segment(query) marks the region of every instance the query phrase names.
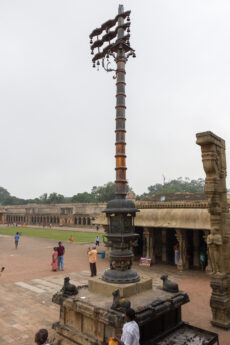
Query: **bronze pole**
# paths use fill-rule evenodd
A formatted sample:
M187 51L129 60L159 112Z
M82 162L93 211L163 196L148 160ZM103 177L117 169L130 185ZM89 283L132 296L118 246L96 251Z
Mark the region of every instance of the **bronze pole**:
M127 171L126 162L126 147L125 136L126 132L125 127L125 120L126 122L125 113L126 109L125 100L126 96L125 91L126 82L125 81L125 66L127 59L125 56L124 50L122 48L118 50L116 60L117 67L116 74L117 81L116 84L116 131L115 129L116 137L116 156L115 154L116 162L116 178L115 182L116 186L116 198L121 199L125 199L127 193L126 188L127 181L126 178L126 169ZM118 39L122 39L124 36L124 29L120 28L118 30ZM124 12L124 8L123 5L119 5L118 15ZM118 22L118 26L124 24L124 19L121 17L119 17Z
M129 40L129 17L130 11L124 12L124 7L120 4L117 17L114 20L105 22L99 29L95 29L90 35L91 41L91 51L98 47L102 47L103 43L109 41L110 37L116 38L115 43L111 43L103 49L103 47L92 59L94 68L96 63L99 67L100 64L98 60L102 58L102 66L107 72L115 71L116 75L116 130L115 128L116 138L115 142L116 148L116 152L115 156L116 162L116 178L115 182L116 186L116 199L111 200L107 203L107 207L104 211L108 220L108 232L105 236L106 240L105 245L112 248L109 254L110 264L110 268L106 270L102 276L102 280L110 283L123 284L138 282L140 278L136 271L132 269L133 254L131 248L135 242L139 235L135 233L134 220L137 210L133 201L126 199L126 186L127 182L126 177L126 141L125 136L126 132L125 127L125 113L126 109L125 100L126 96L125 89L126 84L125 79L125 66L129 56L135 57L134 50L130 47ZM110 61L105 68L104 58L106 57L108 62L111 55L116 61L116 70L108 68ZM92 43L92 38L102 34L103 30L106 30L106 34L96 41ZM117 28L113 31L109 31L110 27L116 24L118 23ZM126 28L128 34L125 35ZM127 17L127 23L124 22Z

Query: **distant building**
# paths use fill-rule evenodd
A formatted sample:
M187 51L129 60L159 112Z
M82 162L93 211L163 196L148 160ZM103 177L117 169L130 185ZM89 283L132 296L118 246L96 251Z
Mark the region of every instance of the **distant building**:
M152 259L152 263L159 263L174 264L174 246L179 242L185 253L181 257L179 269L198 268L200 264L199 257L201 250L207 252L206 238L210 231L210 216L207 208L208 204L204 193L174 193L169 194L149 196L145 198L147 200L136 201L136 207L141 211L137 213L135 220L135 230L139 235L138 246L134 248L135 257L148 257ZM5 224L14 222L21 223L27 223L28 225L51 224L55 226L88 227L94 227L95 224L102 225L107 231L107 219L102 211L106 208L106 203L74 203L72 204L40 205L33 204L18 206L4 206L0 208L0 223ZM135 200L135 194L131 191L129 197Z

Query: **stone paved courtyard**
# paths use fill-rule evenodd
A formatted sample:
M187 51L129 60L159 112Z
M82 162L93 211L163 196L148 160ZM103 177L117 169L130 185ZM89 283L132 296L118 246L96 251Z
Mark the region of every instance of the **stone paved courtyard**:
M59 317L59 308L51 302L52 295L62 287L64 278L67 274L71 277L71 281L77 285L86 284L90 274L86 252L89 244L75 244L65 243L66 250L65 261L65 272L51 272L50 267L52 246L57 245L55 241L50 240L27 238L22 238L18 250L15 250L12 237L4 236L0 236L0 265L6 266L6 269L0 278L0 344L6 344L28 345L34 343L34 334L40 328L46 328L50 329L53 322L57 321ZM170 279L178 282L181 290L185 291L189 294L191 302L183 307L183 320L189 322L194 325L203 328L219 333L220 339L220 345L230 345L230 331L226 331L214 328L210 324L211 314L209 305L209 301L211 290L209 286L209 277L204 273L197 271L188 271L181 274L172 266L167 266L157 265L150 268L141 268L136 264L136 268L141 275L152 277L154 286L161 285L160 276L164 273L168 272ZM97 264L99 273L102 273L107 264L107 260L102 260L99 255Z

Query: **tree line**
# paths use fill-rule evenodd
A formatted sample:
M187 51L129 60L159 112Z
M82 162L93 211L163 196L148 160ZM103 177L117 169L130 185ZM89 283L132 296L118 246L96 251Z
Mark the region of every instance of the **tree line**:
M71 197L65 197L64 195L60 194L54 192L49 194L47 193L42 194L41 196L33 199L24 199L13 196L4 188L0 186L0 205L19 205L35 203L38 204L81 203L88 203L107 202L115 197L115 182L109 182L101 186L93 186L90 192L77 193ZM159 183L155 184L148 187L148 192L136 196L137 200L140 200L144 197L150 195L164 194L180 192L188 192L192 193L197 192L203 192L204 186L204 179L199 178L191 180L187 177L184 179L181 177L167 182ZM133 189L127 185L127 192Z

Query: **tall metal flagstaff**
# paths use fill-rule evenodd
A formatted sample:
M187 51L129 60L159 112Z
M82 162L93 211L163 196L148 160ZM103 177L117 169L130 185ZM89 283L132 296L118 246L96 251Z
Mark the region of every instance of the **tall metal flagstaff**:
M108 219L109 230L106 236L108 240L106 244L112 248L110 255L110 268L104 272L102 279L108 282L119 283L127 283L136 282L141 279L135 270L131 269L132 264L133 254L130 248L138 236L134 230L134 220L137 210L134 203L130 200L126 200L127 189L126 170L126 145L125 136L126 132L125 125L126 119L125 115L126 109L125 101L126 97L125 88L126 84L125 79L126 72L125 67L127 61L130 56L135 57L135 52L130 46L130 15L131 11L124 12L124 6L119 4L118 14L115 18L102 24L100 28L96 28L90 35L91 50L93 66L99 69L100 63L107 72L115 72L116 86L116 148L116 178L115 182L116 186L116 199L109 201L105 212ZM116 62L116 69L109 67L111 66L110 57ZM98 51L94 54L95 48Z

